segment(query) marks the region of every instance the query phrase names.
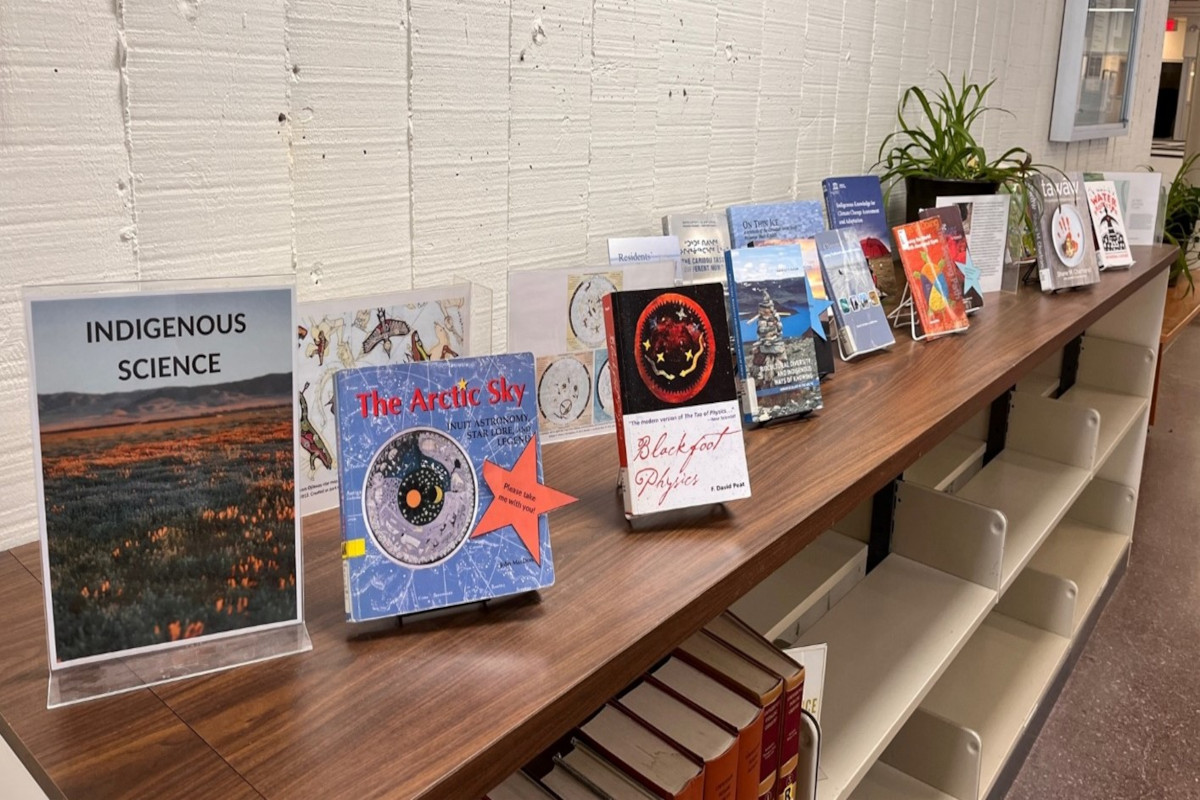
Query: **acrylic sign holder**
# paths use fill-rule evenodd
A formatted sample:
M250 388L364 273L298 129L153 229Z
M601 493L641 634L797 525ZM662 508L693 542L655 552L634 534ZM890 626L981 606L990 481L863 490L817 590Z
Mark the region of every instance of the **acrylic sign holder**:
M295 522L295 578L296 618L179 642L120 650L70 663L49 665L47 704L49 708L68 705L310 650L312 645L303 617L303 553L299 518ZM291 330L296 326L294 275L239 279L150 281L95 284L70 284L25 287L22 294L28 310L30 302L82 297L102 299L104 295L166 295L184 293L271 289L292 291ZM27 309L27 334L30 345L29 375L34 386L33 322ZM39 502L43 564L48 558L44 502ZM43 580L47 581L46 602L51 602L49 568L44 566ZM51 617L47 611L48 652L52 652ZM37 396L31 392L31 415L37 413ZM35 445L40 463L41 447L35 424ZM39 501L44 501L44 488L39 474ZM293 411L293 458L296 444L295 415ZM53 358L53 350L39 357ZM293 508L299 508L298 495Z

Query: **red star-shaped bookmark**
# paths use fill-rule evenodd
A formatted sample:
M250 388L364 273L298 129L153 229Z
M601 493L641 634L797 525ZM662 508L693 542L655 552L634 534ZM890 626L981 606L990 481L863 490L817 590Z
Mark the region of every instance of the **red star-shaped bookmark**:
M576 498L543 485L538 481L536 438L532 438L510 471L489 460L484 461L483 476L493 494L493 498L475 531L470 535L474 538L497 531L511 525L536 563L540 565L539 531L538 520L539 515L576 501Z

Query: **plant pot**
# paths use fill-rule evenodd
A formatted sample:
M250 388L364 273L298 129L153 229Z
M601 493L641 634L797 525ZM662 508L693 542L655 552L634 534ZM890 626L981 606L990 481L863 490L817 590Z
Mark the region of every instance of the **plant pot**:
M985 195L996 194L1000 185L993 181L982 181L951 179L944 179L910 176L905 178L906 198L906 220L910 222L917 220L922 209L935 207L937 196Z

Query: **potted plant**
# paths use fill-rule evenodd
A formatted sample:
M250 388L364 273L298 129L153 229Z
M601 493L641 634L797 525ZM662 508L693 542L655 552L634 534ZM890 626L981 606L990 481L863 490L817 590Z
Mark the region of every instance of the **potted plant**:
M1187 293L1194 291L1194 280L1190 270L1190 262L1200 238L1196 232L1196 225L1200 218L1200 188L1192 185L1190 175L1200 154L1196 153L1186 158L1168 188L1164 220L1164 241L1179 247L1179 252L1170 270L1170 281L1174 286L1181 276L1186 279L1188 286Z
M1018 195L1023 194L1023 177L1031 168L1031 155L1022 147L1011 147L996 159L989 159L983 146L976 140L972 127L985 111L996 110L984 103L994 80L982 85L967 82L965 75L956 87L944 73L940 73L944 87L931 94L918 86L910 86L903 93L897 107L898 129L886 137L880 145L877 166L885 169L881 181L891 184L900 179L904 179L907 195L906 218L914 221L921 209L933 206L938 195L991 194L1001 188ZM923 118L911 123L913 110Z

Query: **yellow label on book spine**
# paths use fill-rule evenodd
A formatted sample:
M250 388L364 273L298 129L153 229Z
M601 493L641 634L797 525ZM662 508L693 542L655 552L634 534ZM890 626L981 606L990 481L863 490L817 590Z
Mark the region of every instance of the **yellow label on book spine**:
M342 558L347 559L361 557L365 556L365 539L355 539L343 542L342 547Z

